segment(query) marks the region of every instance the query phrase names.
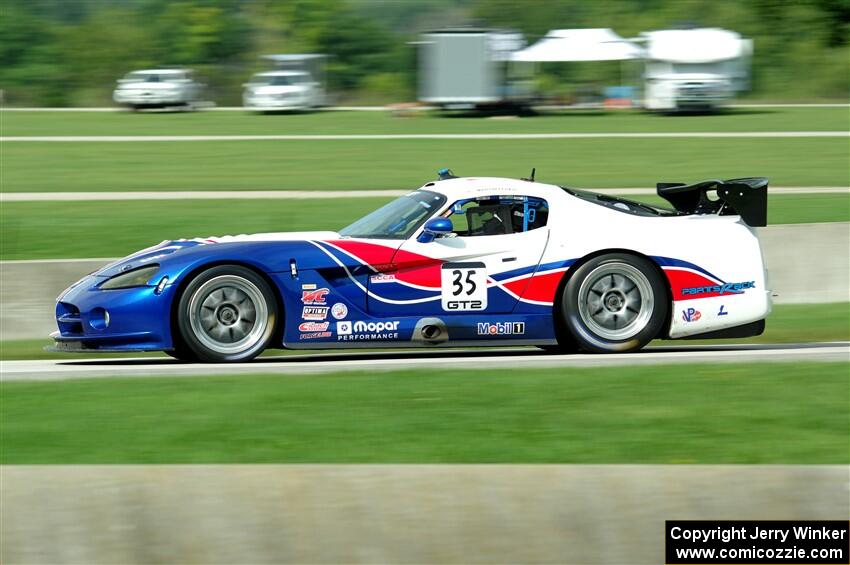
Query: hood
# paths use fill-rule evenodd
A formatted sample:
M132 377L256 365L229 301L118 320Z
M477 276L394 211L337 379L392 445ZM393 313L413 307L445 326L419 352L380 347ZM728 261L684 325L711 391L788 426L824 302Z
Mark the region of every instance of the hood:
M703 82L710 83L725 84L729 82L729 78L725 75L710 73L670 73L666 74L654 75L647 77L656 80L665 80L681 82Z
M136 82L122 83L118 84L116 90L128 90L132 91L137 90L147 90L149 91L168 90L181 87L178 83L168 82L169 81L152 82L140 81Z
M93 275L100 277L111 277L123 272L155 263L162 263L167 260L176 258L190 250L197 252L207 251L214 253L231 244L317 240L331 240L340 238L339 233L327 231L317 231L315 232L295 232L271 233L213 236L202 238L171 240L166 240L157 245L144 249L113 262L96 271Z
M306 88L300 85L283 85L279 86L271 85L259 85L247 87L247 92L257 95L268 95L291 94L299 94L305 92Z

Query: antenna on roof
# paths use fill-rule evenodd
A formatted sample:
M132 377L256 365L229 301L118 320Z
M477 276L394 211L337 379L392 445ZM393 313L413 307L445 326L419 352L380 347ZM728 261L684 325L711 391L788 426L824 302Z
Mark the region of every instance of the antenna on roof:
M536 168L532 168L531 174L529 178L522 178L521 180L525 181L534 182L535 180L535 176Z

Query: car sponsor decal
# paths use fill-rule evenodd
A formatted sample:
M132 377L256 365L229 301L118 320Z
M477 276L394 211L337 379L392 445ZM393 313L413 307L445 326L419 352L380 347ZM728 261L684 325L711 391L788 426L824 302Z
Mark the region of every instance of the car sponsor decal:
M341 320L347 317L348 313L348 308L344 303L338 302L333 305L331 309L331 314L336 320Z
M525 322L496 322L488 323L477 323L477 334L483 336L496 336L517 335L521 335L525 333Z
M327 306L304 306L302 309L302 319L307 320L325 320L329 309Z
M693 263L676 258L657 256L652 256L653 260L662 268L670 284L674 301L690 300L698 298L706 298L729 295L742 294L748 289L756 288L755 281L734 282L728 283L705 269Z
M396 274L386 274L382 273L380 274L370 276L370 283L375 284L397 282Z
M358 321L354 322L348 321L341 321L336 323L337 337L338 341L356 341L387 340L398 339L398 331L399 321L388 321L370 322Z
M327 338L331 337L331 332L327 331L323 332L319 332L307 333L300 334L299 339L302 340L318 339Z
M302 284L301 287L302 290L313 290L317 289L317 285L315 284Z
M329 288L319 288L321 289L307 290L302 290L302 303L306 305L321 304L325 304L326 302L325 298L329 292Z
M701 317L701 312L693 308L688 308L682 311L682 319L686 322L694 322L698 321Z
M300 332L322 332L327 330L330 322L326 321L322 322L307 321L300 324L298 328Z
M728 315L729 312L725 310L725 305L721 305L719 310L717 316L723 316Z
M727 283L723 283L716 285L692 287L682 289L682 294L686 296L691 295L711 294L715 295L734 294L743 294L746 289L751 289L755 288L755 281L745 281L747 282Z
M442 309L448 311L478 311L486 309L488 297L486 269L484 263L478 262L474 263L447 263L442 266L441 277L441 289Z

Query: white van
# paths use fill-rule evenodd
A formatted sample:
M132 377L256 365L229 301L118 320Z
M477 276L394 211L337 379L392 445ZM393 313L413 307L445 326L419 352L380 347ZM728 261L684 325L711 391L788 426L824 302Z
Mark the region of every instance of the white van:
M737 93L749 88L749 70L752 51L752 40L743 38L735 32L716 28L666 30L649 32L641 34L646 43L645 94L644 104L647 109L666 111L715 108L732 99Z
M244 85L243 106L247 109L262 111L287 110L297 110L310 108L320 105L322 91L318 83L314 81L308 72L289 70L280 70L258 73L253 75L249 82Z

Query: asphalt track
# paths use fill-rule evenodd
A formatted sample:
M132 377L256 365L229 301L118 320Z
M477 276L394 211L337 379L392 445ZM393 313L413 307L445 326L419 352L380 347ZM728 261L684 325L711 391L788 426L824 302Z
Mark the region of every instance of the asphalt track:
M827 343L672 346L655 346L633 354L609 355L580 354L552 355L535 348L485 349L452 349L387 352L368 352L316 353L267 357L248 363L222 364L189 364L162 358L145 358L15 361L0 362L0 381L58 381L72 379L130 377L180 377L249 374L285 375L326 373L344 371L384 371L404 369L475 369L510 368L527 370L555 367L560 368L710 363L775 362L845 362L850 361L850 342L831 342Z
M423 140L489 140L520 139L524 140L541 139L652 138L843 138L850 137L850 132L840 131L786 131L764 132L626 132L592 133L565 132L559 133L464 133L402 134L294 134L268 135L257 134L247 135L132 135L52 136L1 136L0 142L162 142L244 141L318 141Z
M0 193L0 202L75 201L166 200L234 199L243 200L266 199L320 199L397 197L408 193L412 190L393 190L251 190L147 191L105 192L40 192ZM771 195L792 194L850 194L850 187L770 187ZM604 194L627 196L638 195L656 195L656 189L648 188L596 188L587 190Z

